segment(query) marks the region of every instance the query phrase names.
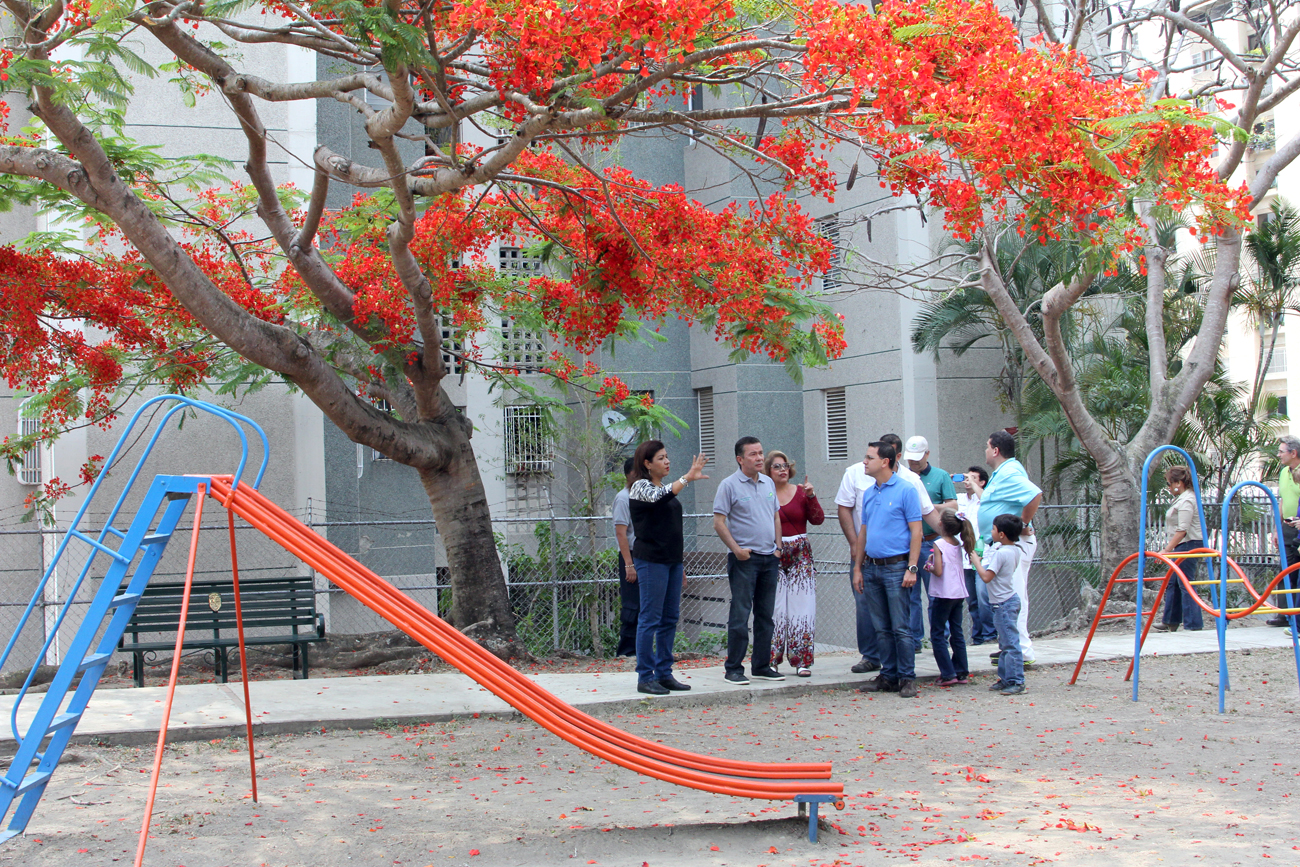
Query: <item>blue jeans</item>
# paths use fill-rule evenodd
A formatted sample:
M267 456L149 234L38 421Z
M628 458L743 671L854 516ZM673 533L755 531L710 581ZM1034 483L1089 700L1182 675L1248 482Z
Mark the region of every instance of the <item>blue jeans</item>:
M965 678L969 675L968 662L962 620L962 599L931 598L931 640L933 654L942 679ZM949 651L949 642L951 646L951 655Z
M918 562L920 567L918 571L918 581L911 587L910 620L910 627L914 640L914 651L918 652L922 649L925 630L922 612L923 608L922 591L929 602L928 612L932 624L934 619L933 611L934 607L933 599L929 597L930 573L923 568L933 550L933 540L927 541L922 540Z
M778 581L779 557L775 554L751 554L747 560L741 561L732 554L728 554L728 573L731 595L731 601L728 621L726 671L744 673L743 661L750 644L749 635L749 619L752 611L754 624L751 669L756 672L771 669L771 651L774 628L773 614Z
M1181 581L1176 575L1171 575L1169 585L1166 590L1162 621L1165 625L1177 625L1180 621L1183 627L1190 630L1198 630L1203 628L1202 609L1189 596ZM1197 580L1199 559L1185 559L1180 561L1172 557L1191 582ZM1189 551L1204 545L1201 541L1188 540L1175 547L1176 552Z
M639 611L636 639L636 669L639 682L658 680L671 676L674 659L672 652L680 611L683 575L683 563L665 564L633 559L639 578L635 586L639 587Z
M850 588L854 597L855 606L856 636L858 651L861 657L870 663L879 665L880 661L880 655L875 627L865 594L857 592L853 587L850 573Z
M618 559L619 592L620 598L620 630L616 656L635 656L639 620L640 602L640 584L627 581L626 567L621 555Z
M964 574L968 596L968 606L972 623L971 632L971 644L980 644L996 640L997 633L992 621L986 583L980 579L974 569L965 569Z
M1021 602L1018 596L1013 596L1004 602L990 605L998 636L1000 654L998 664L999 679L1006 685L1024 685L1024 669L1017 622L1021 607Z
M911 593L901 586L906 573L906 563L875 565L868 562L863 564L864 591L877 635L882 677L889 681L915 680L915 651L909 623Z

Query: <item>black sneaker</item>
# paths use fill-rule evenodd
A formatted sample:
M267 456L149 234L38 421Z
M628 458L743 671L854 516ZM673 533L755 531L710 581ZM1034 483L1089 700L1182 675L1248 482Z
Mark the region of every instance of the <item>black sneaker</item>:
M899 689L899 695L903 698L915 698L918 694L918 689L914 679L900 680Z
M893 692L898 691L899 687L898 682L887 679L884 675L878 675L877 677L858 689L857 691L861 693Z
M761 680L772 681L783 681L786 677L774 668L767 668L765 669L756 669L751 672L751 677Z
M656 681L645 681L637 683L637 691L640 693L657 696L664 696L669 694L669 690Z
M692 687L679 681L674 676L670 675L665 678L661 678L658 682L659 685L670 691L689 691Z
M1002 694L1007 696L1023 694L1026 690L1025 686L1022 684L1009 684L999 692Z
M1289 624L1286 616L1281 615L1277 615L1270 618L1265 621L1266 625L1274 627L1287 627Z
M990 659L993 661L998 661L1001 655L1001 651L997 651L990 654Z
M999 692L1009 685L1000 679L998 679L988 687L989 691Z
M729 671L724 675L724 679L729 683L735 685L750 685L750 680L744 675L743 671Z
M858 662L851 666L851 672L857 674L861 674L879 671L881 667L879 662L874 662L862 657Z

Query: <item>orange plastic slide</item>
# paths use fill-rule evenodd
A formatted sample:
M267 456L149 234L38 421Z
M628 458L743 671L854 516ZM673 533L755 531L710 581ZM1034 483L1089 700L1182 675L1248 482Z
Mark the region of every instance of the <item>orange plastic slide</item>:
M242 483L232 492L230 476L212 476L210 492L215 499L308 564L358 600L555 735L596 756L642 774L682 786L727 795L792 801L796 795L828 795L842 798L843 784L830 781L831 763L772 763L737 761L699 755L637 737L579 711L531 681L318 535L257 491Z

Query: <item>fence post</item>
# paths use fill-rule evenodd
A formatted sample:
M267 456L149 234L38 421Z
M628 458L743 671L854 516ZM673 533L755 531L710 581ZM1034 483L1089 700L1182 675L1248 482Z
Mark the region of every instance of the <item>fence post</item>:
M554 510L548 494L548 506L550 531L549 536L549 559L552 595L552 615L553 652L560 650L559 604L558 599L559 589L555 542L556 527Z

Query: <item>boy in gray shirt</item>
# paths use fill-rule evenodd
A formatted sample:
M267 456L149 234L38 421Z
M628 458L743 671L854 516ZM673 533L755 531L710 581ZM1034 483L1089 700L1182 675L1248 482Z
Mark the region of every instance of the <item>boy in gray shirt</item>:
M978 576L987 584L990 607L999 642L998 679L989 689L1006 695L1016 695L1025 692L1024 668L1017 622L1022 602L1013 588L1013 578L1021 558L1021 552L1017 545L1023 526L1021 519L1013 514L1001 514L994 519L991 536L993 543L984 553L983 560L972 556L971 563Z

